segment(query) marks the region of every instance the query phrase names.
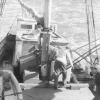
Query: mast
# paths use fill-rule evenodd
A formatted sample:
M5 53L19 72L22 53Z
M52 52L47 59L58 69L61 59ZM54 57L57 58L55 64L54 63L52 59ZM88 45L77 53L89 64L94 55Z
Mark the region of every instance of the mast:
M44 24L45 28L49 28L50 27L51 15L51 0L43 0L45 1L44 4Z
M48 52L50 39L50 29L48 28L50 28L51 14L51 0L43 0L45 1L44 4L44 30L43 33L42 31L43 35L42 39L43 37L42 46L41 53L42 51L41 56L41 62L42 64L47 63L48 56Z

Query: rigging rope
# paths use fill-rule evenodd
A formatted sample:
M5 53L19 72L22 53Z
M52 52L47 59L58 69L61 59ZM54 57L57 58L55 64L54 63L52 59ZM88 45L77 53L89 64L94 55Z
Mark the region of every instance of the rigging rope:
M83 57L82 59L79 60L77 62L75 58L75 61L73 61L75 65L77 63L84 59L83 58L85 58L89 56L89 54L86 55L86 56ZM95 52L95 50L91 52L91 54ZM100 47L98 48L99 51ZM75 62L76 61L76 62Z
M95 47L97 45L96 38L95 26L94 15L93 5L93 1L91 0L91 4L92 14L93 26L94 35L95 43ZM97 57L98 59L98 52L96 47L96 51Z
M75 49L76 52L78 50L89 45L88 43L86 44L81 46ZM91 44L95 42L95 41L92 41L90 42ZM96 39L97 42L99 39L100 41L100 38Z
M23 4L22 0L18 0L18 2L19 2L21 6L22 12L23 14L23 9L25 9L28 13L32 15L32 17L33 17L37 20L38 20L38 16L37 16L35 11L30 7L24 3Z
M97 45L90 49L91 51L91 52L96 48L99 46L100 46L100 44ZM80 56L84 56L90 53L89 52L89 51L86 52L82 55ZM79 57L75 59L75 61L81 58Z
M86 8L85 6L86 10L85 8L86 12L87 20L88 34L88 39L89 45L89 49L90 61L92 65L91 51L91 49L90 42L91 42L90 37L90 30L89 25L90 25L89 21L89 17L88 10L89 12L89 7L87 3L87 0L85 0L85 2Z
M30 15L28 16L32 16L30 17L34 19L38 22L36 23L40 23L44 28L44 17L37 14L35 10L27 5L28 4L23 3L22 0L18 0L19 4L20 3L22 11L22 18L24 15L24 10ZM26 17L26 16L25 15L25 17Z
M74 52L82 58L91 65L91 63L85 58L82 57L84 56L75 51L72 52Z

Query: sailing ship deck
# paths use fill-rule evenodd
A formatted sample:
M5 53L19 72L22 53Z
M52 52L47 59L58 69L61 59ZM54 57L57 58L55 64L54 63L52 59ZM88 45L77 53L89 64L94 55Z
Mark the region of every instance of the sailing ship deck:
M29 74L28 73L25 77L26 80L25 81L24 85L20 84L22 88L23 87L24 88L23 95L23 99L26 100L67 100L65 99L70 100L93 100L94 96L91 91L90 91L88 87L83 88L79 89L72 89L60 88L57 90L56 91L53 87L49 88L45 88L40 85L41 84L41 80L40 82L37 74L38 73L33 72L35 73ZM33 79L32 77L33 75Z

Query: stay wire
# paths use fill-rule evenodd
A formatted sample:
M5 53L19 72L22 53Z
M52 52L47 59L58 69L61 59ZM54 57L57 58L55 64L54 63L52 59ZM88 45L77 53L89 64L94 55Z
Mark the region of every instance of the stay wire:
M82 58L91 65L91 63L85 58L83 58L84 56L75 51L72 52L74 52Z
M91 0L91 4L92 14L93 26L94 33L95 45L97 45L96 38L95 26L94 13L93 5L93 1ZM98 51L96 47L96 51L97 57L98 59Z
M90 49L91 51L98 47L99 45L100 47L100 44L97 45ZM88 54L89 51L86 52L82 55L80 56L86 56L84 55ZM81 58L79 57L74 60L75 61L79 59Z
M88 10L89 12L89 7L87 3L87 0L85 0L85 2L86 8L85 6L86 10L85 8L86 12L87 20L88 34L88 38L89 46L89 51L90 61L92 65L91 51L90 48L91 50L90 41L91 41L90 38L90 32L89 25L90 25L89 21L89 17Z
M83 60L83 58L85 58L90 55L88 54L85 56L81 59L75 62L74 60L74 64L78 63L79 62L82 60ZM95 50L91 52L91 54L95 52ZM98 48L99 50L100 48L100 47Z
M89 45L88 43L86 44L85 44L75 49L76 52L78 50ZM89 43L91 43L91 44L95 42L95 40ZM99 38L97 39L96 40L96 41L100 40L100 38Z

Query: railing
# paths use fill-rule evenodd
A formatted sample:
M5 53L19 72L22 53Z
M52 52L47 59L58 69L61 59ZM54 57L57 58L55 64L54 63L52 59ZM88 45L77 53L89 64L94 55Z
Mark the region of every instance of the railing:
M4 74L7 74L7 78L9 76L11 80L11 83L13 87L14 94L13 95L15 94L16 95L18 100L23 100L23 97L21 88L18 82L13 73L14 72L12 72L8 70L0 70L0 74L2 75L2 78ZM8 95L3 95L6 97ZM6 76L5 75L5 77L6 77ZM4 80L3 79L3 81L4 81ZM11 95L12 95L12 94L11 93Z

